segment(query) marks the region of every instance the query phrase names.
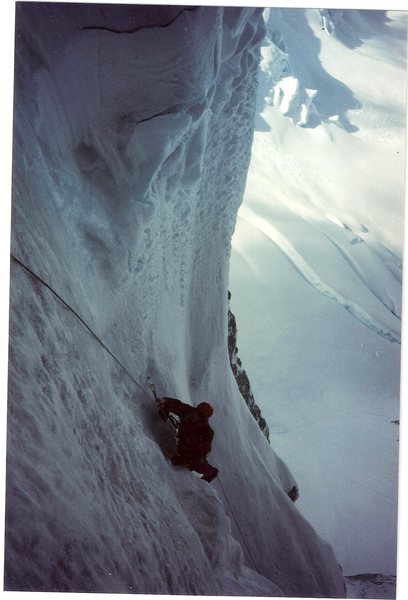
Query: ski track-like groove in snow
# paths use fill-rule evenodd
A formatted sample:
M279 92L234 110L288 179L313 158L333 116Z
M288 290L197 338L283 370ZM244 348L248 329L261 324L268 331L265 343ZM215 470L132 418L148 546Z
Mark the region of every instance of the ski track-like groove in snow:
M348 265L356 275L363 284L373 295L384 307L388 311L396 318L401 322L401 316L399 315L384 302L381 298L375 291L365 280L363 275L358 267L342 248L341 248L339 244L332 239L329 235L325 234L326 238L330 241Z
M302 257L287 239L278 230L265 220L258 216L245 206L243 206L240 212L240 216L249 223L254 226L271 240L280 249L300 275L320 293L336 302L344 308L360 322L371 330L385 339L393 343L401 343L400 338L394 333L390 331L370 315L360 306L355 302L346 298L324 282Z

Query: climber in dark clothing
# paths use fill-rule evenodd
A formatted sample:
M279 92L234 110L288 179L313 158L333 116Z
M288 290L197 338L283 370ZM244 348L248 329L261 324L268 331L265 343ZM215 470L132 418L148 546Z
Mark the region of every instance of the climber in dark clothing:
M214 432L207 421L213 413L213 409L211 405L204 402L195 407L172 398L165 397L158 400L159 413L162 419L166 421L170 412L179 417L179 423L177 433L177 448L175 453L169 457L174 465L182 465L201 474L203 479L209 483L217 476L218 470L207 462L206 457L211 450L212 441L214 436Z

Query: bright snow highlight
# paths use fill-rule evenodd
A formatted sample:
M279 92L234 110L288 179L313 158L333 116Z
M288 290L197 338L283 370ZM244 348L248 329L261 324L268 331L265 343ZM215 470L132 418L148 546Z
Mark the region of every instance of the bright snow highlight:
M332 545L346 575L377 573L395 576L397 521L402 250L404 197L406 94L406 12L272 9L266 14L267 36L263 44L254 145L245 196L233 240L231 284L231 307L237 317L240 354L251 382L254 395L268 423L272 446L291 468L299 485L299 509ZM353 595L359 582L368 596L369 577L352 580ZM387 584L377 580L380 597L392 597Z

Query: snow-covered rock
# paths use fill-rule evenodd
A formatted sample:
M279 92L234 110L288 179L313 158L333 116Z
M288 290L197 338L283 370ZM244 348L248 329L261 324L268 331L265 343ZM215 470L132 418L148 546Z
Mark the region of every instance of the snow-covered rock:
M227 300L230 242L243 192L252 141L259 46L265 32L260 9L33 3L18 3L17 31L12 239L11 291L5 585L8 590L191 594L343 596L343 578L332 549L315 532L287 495L294 483L290 472L268 443L241 397L229 365L227 342ZM146 380L150 375L159 394L174 396L193 404L206 400L213 403L215 438L210 461L220 469L220 478L209 486L187 470L171 466L162 453L174 439L159 418Z
M238 355L237 338L238 334L238 330L235 316L229 308L228 313L228 349L231 368L237 383L239 391L245 400L248 407L258 424L261 430L269 442L269 429L267 423L263 417L260 409L256 402L252 392L250 382L246 372ZM229 291L228 295L229 301L231 296Z

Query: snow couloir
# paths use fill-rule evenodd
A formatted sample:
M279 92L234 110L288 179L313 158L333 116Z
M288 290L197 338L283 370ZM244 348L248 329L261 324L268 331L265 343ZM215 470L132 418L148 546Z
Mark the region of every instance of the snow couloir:
M296 482L257 426L239 392L228 360L228 272L231 238L243 192L252 139L259 46L264 30L260 9L34 3L18 3L17 7L12 255L11 286L5 581L8 590L293 596L343 596L343 578L332 550L303 518L287 495ZM212 423L216 433L211 460L219 469L224 495L218 480L209 485L186 470L173 467L161 453L169 434L159 420L146 382L150 375L159 394L173 396L193 404L208 400L216 407Z

